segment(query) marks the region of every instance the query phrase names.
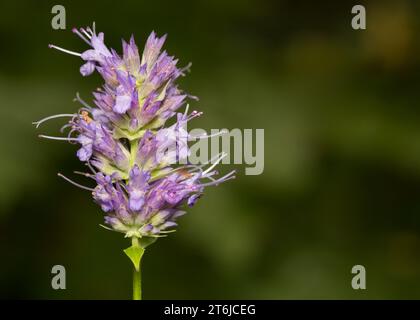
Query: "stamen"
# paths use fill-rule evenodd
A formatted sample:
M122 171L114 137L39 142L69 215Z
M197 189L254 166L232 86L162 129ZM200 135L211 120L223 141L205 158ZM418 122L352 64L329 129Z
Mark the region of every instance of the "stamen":
M205 178L211 178L213 176L218 174L218 171L216 170L214 170L208 173L204 176L202 177Z
M57 175L73 185L82 189L90 191L94 191L94 188L87 187L77 183L68 178L60 173L57 174Z
M184 166L178 168L176 169L186 168L184 169L188 168L192 168L193 169L188 172L192 173L196 171L198 171L202 172L202 165L198 166L200 165L189 164Z
M179 70L179 72L181 76L185 76L185 72L190 72L190 67L191 69L192 64L190 61L186 66Z
M192 167L194 168L190 171L193 172L197 170L197 169L203 173L202 168L208 164L211 163L221 155L224 154L222 153L224 152L220 153L212 157L211 159L200 165L191 165L193 164L187 165Z
M47 117L35 122L32 122L32 124L36 125L36 128L38 128L42 123L51 119L59 118L64 117L73 117L77 115L75 114L59 114L55 115Z
M85 36L78 31L77 28L73 28L72 31L74 33L77 35L85 42L90 46L91 46L91 44L85 37Z
M64 125L60 128L60 132L63 133L65 130L66 129L73 126L74 124L75 123L71 122L69 123L68 123Z
M185 111L183 115L184 118L186 118L188 113L189 108L189 104L187 104L185 110Z
M230 178L234 178L233 174L237 173L235 172L237 171L233 170L218 180L223 180L229 177Z
M191 136L193 137L191 138L198 139L210 138L222 135L227 133L227 130L222 130L218 132L213 134L208 135L206 134L200 136L200 135L195 136Z
M155 235L151 234L149 235L148 236L148 237L159 238L168 237L165 235L161 235L159 234Z
M51 44L48 45L49 48L53 48L59 51L61 51L68 54L78 56L79 56L80 58L81 54L76 52L65 49L62 48Z
M89 39L91 39L92 35L93 34L91 34L84 29L82 28L80 28L80 31L85 35L87 35L85 36Z
M96 35L96 31L95 28L96 30L95 26L95 22L94 21L92 28L92 29L89 27L86 28L87 32L91 33L93 35L91 36Z
M200 166L200 167L204 167L206 165L210 163L214 163L212 162L214 161L222 155L223 155L224 152L220 152L222 153L217 154L210 159L210 160L206 162L201 165Z
M71 136L76 130L77 132L77 129L73 129L71 130L70 130L67 136L68 139L71 144L75 144L78 139L76 138L71 138ZM73 140L74 139L76 140Z
M187 97L193 100L198 101L199 101L199 98L198 97L193 95L187 94Z
M111 231L115 231L115 230L102 224L100 224L98 225L105 229ZM123 233L125 232L119 231L117 231Z
M189 121L193 119L202 115L204 113L202 112L192 111L192 112L185 120L185 121Z
M86 163L86 164L91 171L95 174L98 172L92 167L92 166L88 160Z
M165 230L159 232L162 234L166 234L176 232L176 230L174 229L170 230Z
M224 176L212 182L201 184L200 185L200 186L205 187L213 185L217 185L221 183L235 178L235 176L233 175L235 172L235 170L232 171Z
M76 94L76 99L75 97L74 101L78 101L80 103L89 110L90 110L93 108L90 106L82 99L81 98L78 92Z
M78 141L78 139L76 138L61 137L57 137L44 135L38 135L38 137L52 140L65 141L69 141L67 142L74 141Z
M220 156L210 167L203 172L203 176L207 174L209 172L219 163L220 163L221 160L227 156L227 153L223 152L222 152Z
M213 182L216 182L217 180L209 176L205 177Z
M76 171L74 171L74 173L80 175L90 178L94 179L94 175L84 172Z

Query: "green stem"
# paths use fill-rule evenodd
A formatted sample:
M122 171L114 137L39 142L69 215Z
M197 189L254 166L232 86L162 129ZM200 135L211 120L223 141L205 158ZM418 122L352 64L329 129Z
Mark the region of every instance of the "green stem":
M135 267L134 269L133 267L133 300L142 300L141 280L141 271L136 271Z
M139 264L138 271L133 266L133 300L141 300L142 298L141 278L141 264L139 260ZM134 237L132 239L132 246L134 247L138 247L139 245L138 238Z

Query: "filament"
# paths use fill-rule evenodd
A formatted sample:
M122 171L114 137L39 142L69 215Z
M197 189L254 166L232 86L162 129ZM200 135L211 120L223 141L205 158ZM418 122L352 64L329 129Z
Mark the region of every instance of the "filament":
M86 163L86 164L91 171L95 174L98 172L92 167L92 166L88 160Z
M80 175L90 178L94 179L94 176L91 174L84 172L77 171L73 171L74 173Z
M227 181L235 178L235 176L233 174L235 173L235 169L224 176L212 182L201 184L199 185L202 187L204 187L214 185L218 185L219 183Z
M78 101L80 103L90 111L93 108L87 104L80 96L78 92L76 94L76 99L75 97L74 101Z
M35 127L38 128L42 123L52 119L64 117L73 117L77 115L75 114L56 114L58 115L49 116L38 121L34 122L31 123L37 126Z
M78 141L78 139L76 138L62 137L58 137L43 135L38 135L38 137L52 140L65 141Z
M94 191L94 189L89 187L84 186L73 181L60 173L57 174L57 175L73 185L82 189L90 191Z
M62 48L51 44L48 45L49 48L53 48L59 51L61 51L68 54L78 56L79 56L80 58L81 54L76 52L65 49Z
M207 169L203 172L203 175L207 174L210 171L219 163L220 163L221 160L227 156L227 153L222 152L220 156L215 162L214 164L213 164Z
M226 131L228 130L222 130L218 132L213 134L208 135L206 134L199 136L201 135L193 136L192 137L192 138L197 139L210 138L222 135L228 132Z
M85 29L81 28L80 27L80 31L84 34L90 39L91 39L91 34L88 33Z
M77 35L85 42L89 45L91 46L91 44L85 37L85 36L78 31L77 28L73 28L72 31L74 33Z

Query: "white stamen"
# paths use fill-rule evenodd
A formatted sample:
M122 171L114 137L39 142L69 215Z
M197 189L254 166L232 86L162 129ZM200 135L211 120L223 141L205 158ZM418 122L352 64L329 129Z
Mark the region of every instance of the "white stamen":
M202 167L210 163L211 163L221 156L223 153L222 151L221 153L217 154L210 159L210 160L206 162L199 166Z
M90 39L91 39L91 37L92 35L88 33L85 29L81 28L80 27L80 31Z
M75 114L59 114L55 115L47 117L35 122L32 122L32 124L36 125L36 128L38 128L42 123L51 119L59 118L64 117L73 117L77 115Z
M89 111L93 108L87 104L80 96L78 92L76 94L76 99L75 97L74 101L77 101L89 110L87 111Z
M160 233L162 234L166 234L176 232L176 230L164 230L162 231L161 229Z
M90 178L94 179L94 175L84 172L76 171L74 171L74 173L80 175Z
M86 164L91 171L95 174L98 172L92 167L92 166L88 160L86 163Z
M48 44L49 48L53 48L59 51L61 51L68 54L78 56L79 56L80 58L81 54L76 52L65 49L62 48L51 44Z
M204 165L201 165L189 164L181 167L179 167L174 170L180 170L188 168L192 168L193 169L188 172L192 173L196 171L200 171L201 172L203 171L202 168Z
M211 163L221 155L223 153L220 153L216 155L209 160L204 163L200 165L189 165L195 168L194 169L190 171L193 172L197 170L197 169L202 172L202 168L208 164Z
M201 116L204 113L202 112L192 111L192 112L186 119L186 121L189 121L193 119L194 118Z
M75 124L73 123L68 123L64 125L60 128L60 132L63 133L65 130L66 129L73 126Z
M73 28L72 31L74 33L77 35L85 42L89 45L91 46L91 44L85 37L85 36L78 31L77 28Z
M203 176L204 176L209 172L219 163L220 163L221 160L227 156L227 153L223 152L222 152L220 156L215 162L215 163L210 166L210 167L203 172Z
M224 180L229 177L230 178L234 178L233 174L237 173L235 172L237 171L233 170L218 180Z
M212 182L207 183L203 184L200 184L200 186L204 187L214 185L218 185L218 184L235 178L235 176L233 174L235 173L235 169L224 176Z
M222 135L227 133L227 130L222 130L218 132L213 134L208 135L206 134L200 136L200 135L195 136L191 136L191 138L198 139L210 138Z
M87 187L77 183L66 177L60 173L57 174L57 175L73 185L82 189L90 191L94 191L94 188Z
M185 72L190 72L190 67L191 69L192 64L190 61L186 66L179 70L180 74L180 75L185 76Z
M206 174L205 177L202 178L209 178L209 179L213 176L218 174L218 172L219 171L216 170L212 171Z
M185 110L183 117L184 115L184 119L187 115L189 108L189 104L187 104Z
M78 139L76 138L61 137L57 137L44 135L38 135L38 137L52 140L66 141L70 142L68 141L78 141Z
M73 129L71 130L70 130L67 136L68 139L70 143L75 144L75 141L79 140L76 138L71 138L71 136L75 131L76 133L77 129ZM74 139L76 140L73 140Z
M205 177L207 178L213 182L215 182L216 184L217 180L209 176Z

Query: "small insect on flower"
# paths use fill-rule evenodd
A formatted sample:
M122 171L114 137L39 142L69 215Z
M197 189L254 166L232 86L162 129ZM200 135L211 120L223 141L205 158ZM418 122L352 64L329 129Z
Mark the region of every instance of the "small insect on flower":
M122 41L123 51L122 56L105 45L103 32L96 33L94 23L92 28L72 29L90 48L80 53L52 45L48 47L82 58L84 62L80 69L81 76L88 76L96 70L103 78L104 83L102 87L93 92L93 106L89 105L77 94L75 99L81 106L79 110L72 114L59 114L47 117L34 123L37 128L46 121L58 118L66 118L70 120L61 128L60 133L68 132L63 136L39 135L46 139L65 141L80 145L76 156L87 165L89 172L80 174L91 179L97 185L93 188L84 186L60 174L63 179L80 188L91 191L93 198L105 213L105 228L122 233L132 239L132 246L125 251L135 265L135 280L139 269L140 260L146 246L173 231L178 217L186 213L184 207L194 205L204 192L205 187L215 185L234 178L234 171L218 178L215 166L225 157L223 153L212 159L208 165L192 165L186 161L189 154L188 141L199 137L192 137L183 128L183 124L203 114L196 111L188 112L187 98L198 99L178 89L175 81L189 70L190 64L183 68L177 66L178 60L161 50L167 35L159 38L153 31L148 38L141 55L132 35L129 42ZM133 297L137 299L141 297L140 285L139 281L134 287ZM175 124L164 127L169 118L175 118ZM177 111L186 105L184 113Z

